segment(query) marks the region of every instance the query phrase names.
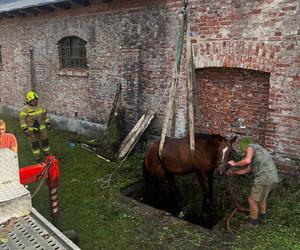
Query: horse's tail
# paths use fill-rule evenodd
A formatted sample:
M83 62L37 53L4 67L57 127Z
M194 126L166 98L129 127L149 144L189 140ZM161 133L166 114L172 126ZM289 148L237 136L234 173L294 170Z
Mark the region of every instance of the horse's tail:
M143 166L143 186L144 200L147 204L148 201L149 205L152 201L154 197L153 195L156 193L155 190L156 185L155 184L154 179L150 172L149 171L146 161L146 157L144 157Z
M159 154L159 142L153 142L148 148L144 156L143 171L143 176L146 180L151 181L153 181L153 177L155 180L155 177L153 173L157 171L158 166L162 167L162 163Z

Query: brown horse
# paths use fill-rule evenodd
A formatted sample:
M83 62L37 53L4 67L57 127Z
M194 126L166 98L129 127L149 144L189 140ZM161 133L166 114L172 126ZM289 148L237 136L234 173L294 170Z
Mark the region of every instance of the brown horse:
M177 139L166 139L162 154L160 159L158 151L159 149L159 141L152 144L148 149L145 155L143 172L146 183L146 188L151 188L152 196L165 195L162 199L167 203L166 199L176 200L176 196L166 197L170 194L178 193L175 182L174 175L184 175L195 172L197 176L203 192L203 205L212 203L213 199L213 173L216 168L220 174L224 173L227 161L228 161L233 148L232 145L236 138L228 139L225 137L218 135L197 134L195 137L195 151L193 156L191 155L188 137Z

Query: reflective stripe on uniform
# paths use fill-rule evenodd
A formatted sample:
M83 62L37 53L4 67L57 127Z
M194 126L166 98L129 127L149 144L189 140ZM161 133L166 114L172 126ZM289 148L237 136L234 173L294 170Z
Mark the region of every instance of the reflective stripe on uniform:
M35 131L33 130L39 131L37 130L42 130L46 129L46 126L44 125L42 125L38 128L32 127L28 127L29 132L30 131Z
M28 127L28 130L31 131L37 130L38 131L40 129L33 127Z
M27 113L26 113L22 111L23 112L20 112L19 116L27 116L29 114Z
M32 151L33 155L37 155L40 154L40 149L33 149Z
M27 115L35 115L40 114L44 112L44 109L42 109L32 112L27 113Z
M50 151L50 147L44 147L41 149L45 152L49 152Z

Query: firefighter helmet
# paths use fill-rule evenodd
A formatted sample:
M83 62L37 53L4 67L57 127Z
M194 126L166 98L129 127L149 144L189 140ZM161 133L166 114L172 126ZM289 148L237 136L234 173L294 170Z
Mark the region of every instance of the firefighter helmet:
M35 99L38 99L39 98L36 92L32 91L29 91L26 96L27 102L29 102Z

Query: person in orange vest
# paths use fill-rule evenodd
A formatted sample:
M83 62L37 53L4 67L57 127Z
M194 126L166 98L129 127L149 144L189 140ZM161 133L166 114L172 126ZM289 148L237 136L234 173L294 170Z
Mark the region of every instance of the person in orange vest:
M17 153L18 149L18 146L16 138L14 135L15 134L7 133L6 132L6 125L4 121L0 119L0 148L7 148L11 150L16 153Z
M40 154L41 149L46 155L50 154L49 140L48 136L48 132L51 128L51 124L46 110L42 106L37 103L39 98L36 92L32 91L29 91L26 96L27 104L23 108L19 114L20 124L24 134L31 142L32 151L34 158L38 161L41 159Z

